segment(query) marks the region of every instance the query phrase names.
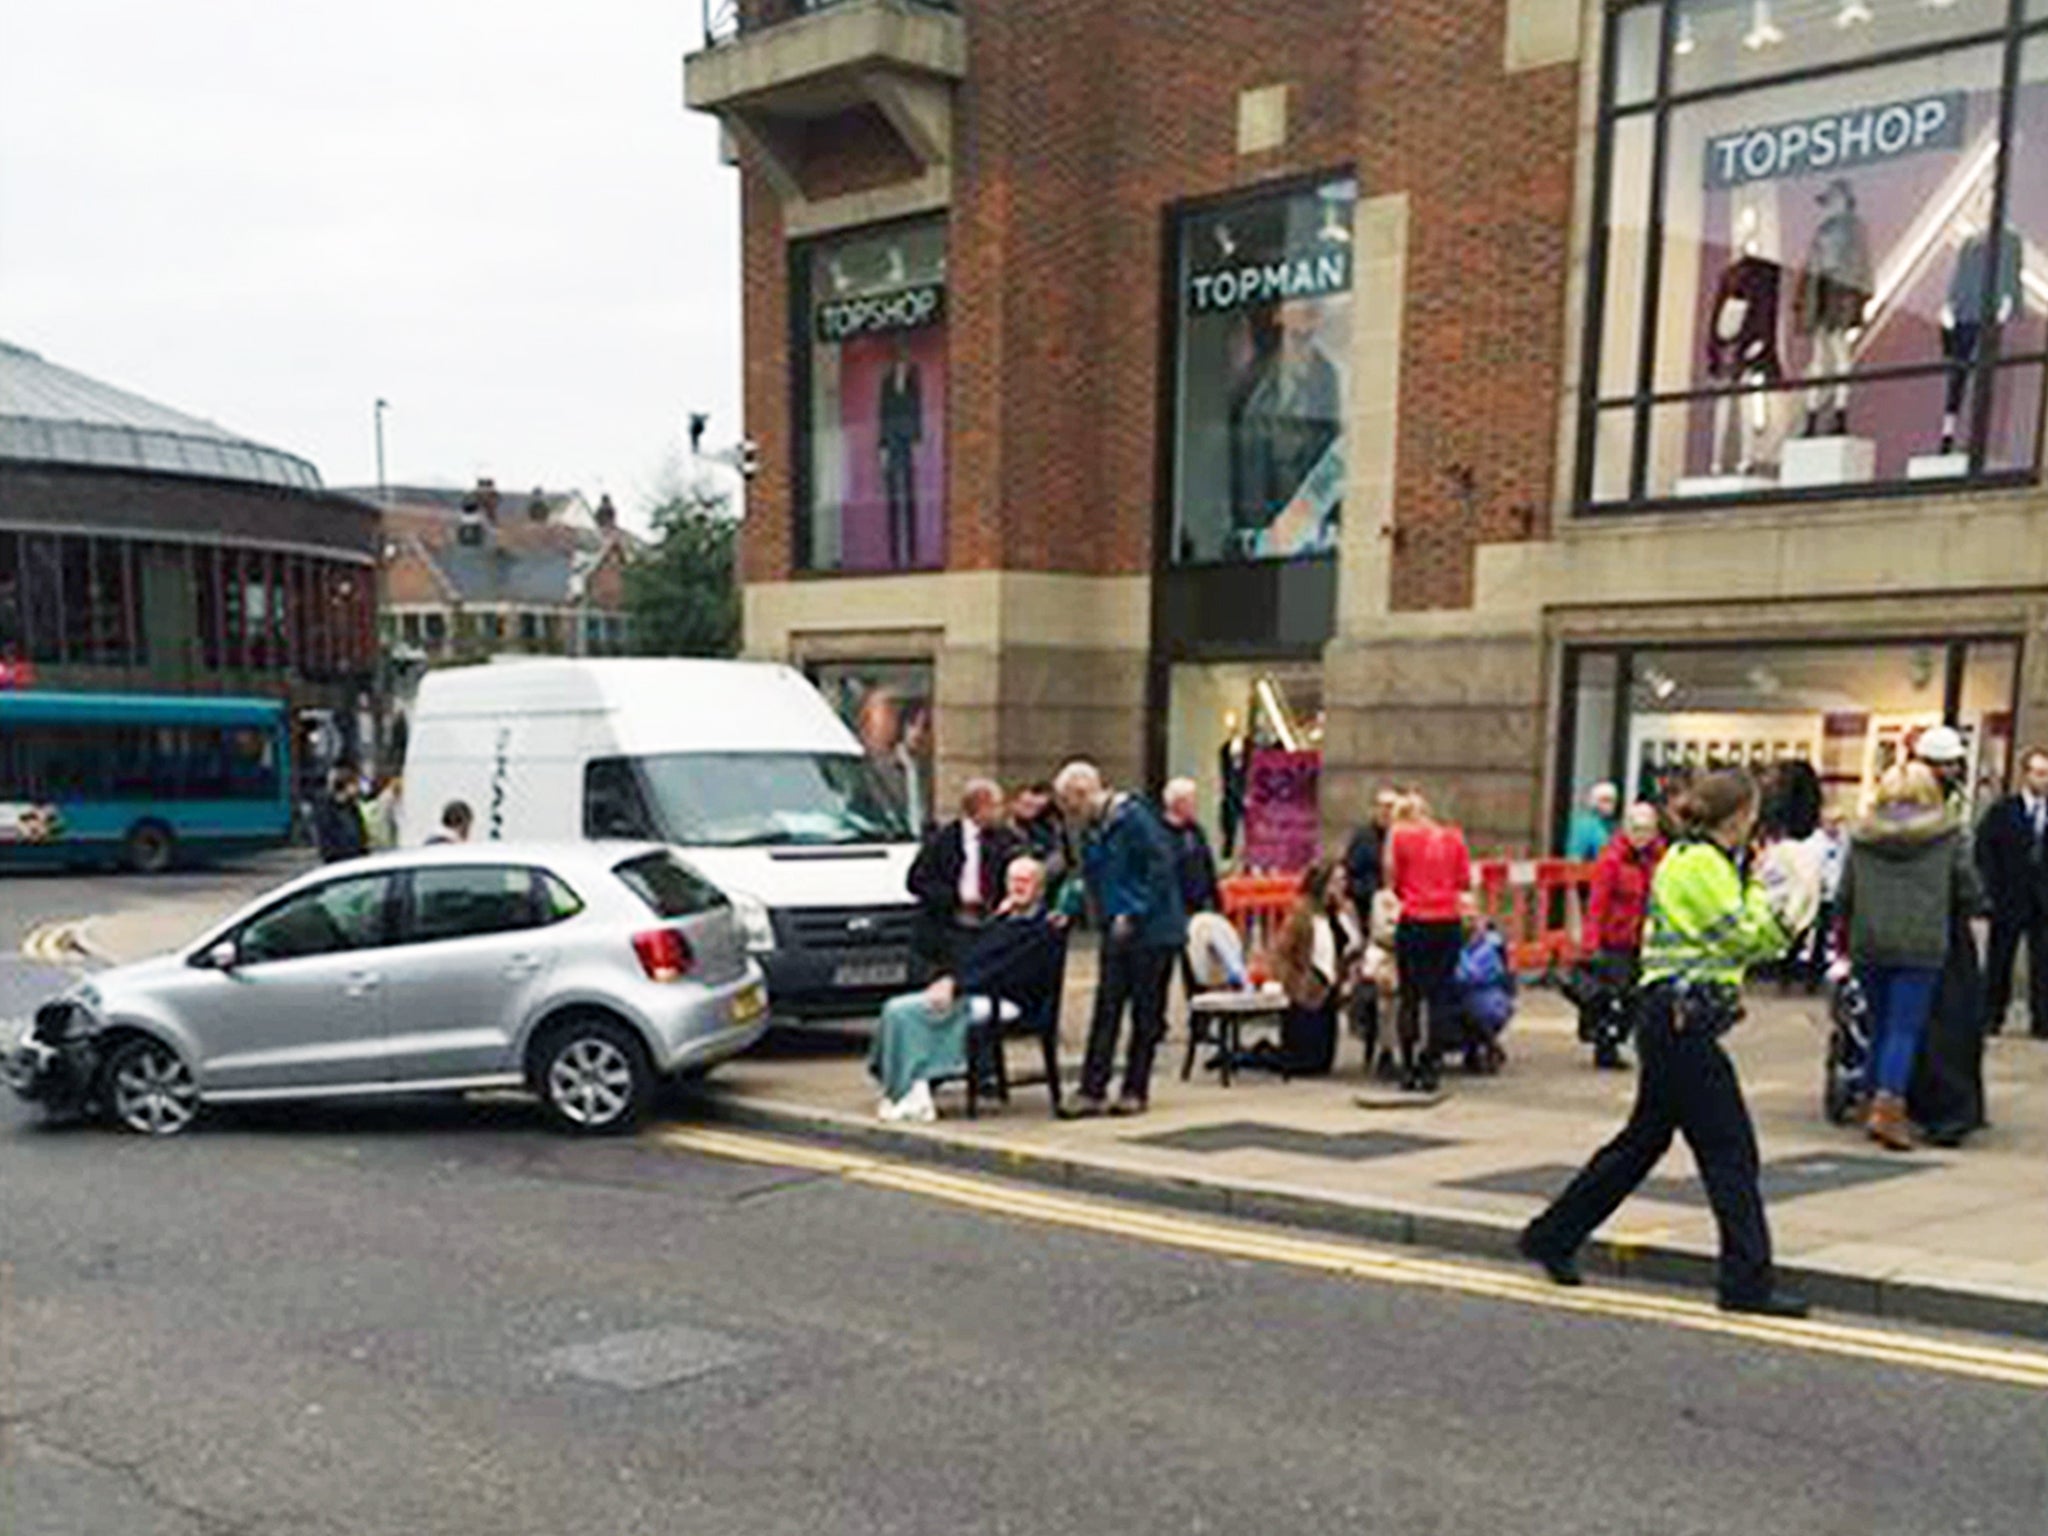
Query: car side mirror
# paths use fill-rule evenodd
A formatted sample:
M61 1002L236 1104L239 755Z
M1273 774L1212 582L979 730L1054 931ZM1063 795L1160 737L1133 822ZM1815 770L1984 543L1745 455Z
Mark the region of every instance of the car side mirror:
M240 959L238 947L233 939L223 939L206 951L200 958L203 967L225 972L231 972L236 969Z

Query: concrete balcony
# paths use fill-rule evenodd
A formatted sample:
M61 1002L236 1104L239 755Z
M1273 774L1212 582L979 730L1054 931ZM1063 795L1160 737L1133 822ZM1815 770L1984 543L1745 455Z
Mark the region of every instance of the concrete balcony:
M817 229L944 203L950 182L953 135L953 87L967 75L966 22L951 5L928 0L705 0L706 46L685 60L685 97L688 107L718 115L741 159L767 176L796 227ZM850 183L845 163L857 163L860 172Z

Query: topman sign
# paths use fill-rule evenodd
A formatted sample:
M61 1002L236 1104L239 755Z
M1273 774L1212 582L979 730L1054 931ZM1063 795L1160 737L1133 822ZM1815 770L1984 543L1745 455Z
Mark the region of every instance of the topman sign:
M1188 279L1188 307L1192 313L1209 313L1280 302L1287 299L1316 298L1348 291L1351 282L1350 257L1347 249L1337 247L1301 254L1195 274Z
M1959 148L1963 141L1966 93L1950 92L1886 104L1855 108L1770 126L1744 129L1709 139L1706 150L1706 186L1720 191L1759 181L1842 172L1931 150Z

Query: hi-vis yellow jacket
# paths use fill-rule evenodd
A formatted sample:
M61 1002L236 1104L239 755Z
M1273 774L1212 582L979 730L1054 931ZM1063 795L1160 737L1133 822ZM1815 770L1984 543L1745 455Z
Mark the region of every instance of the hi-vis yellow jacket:
M1749 965L1784 956L1795 938L1777 915L1761 883L1744 881L1731 855L1709 841L1679 844L1664 857L1653 880L1643 954L1643 978L1646 983L1674 979L1693 984L1714 983L1741 986Z

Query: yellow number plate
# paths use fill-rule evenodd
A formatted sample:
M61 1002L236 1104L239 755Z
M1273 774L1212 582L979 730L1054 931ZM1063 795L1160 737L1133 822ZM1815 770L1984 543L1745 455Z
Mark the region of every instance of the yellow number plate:
M731 1007L731 1017L736 1024L750 1023L761 1017L766 1010L766 995L760 984L750 984L734 995Z

